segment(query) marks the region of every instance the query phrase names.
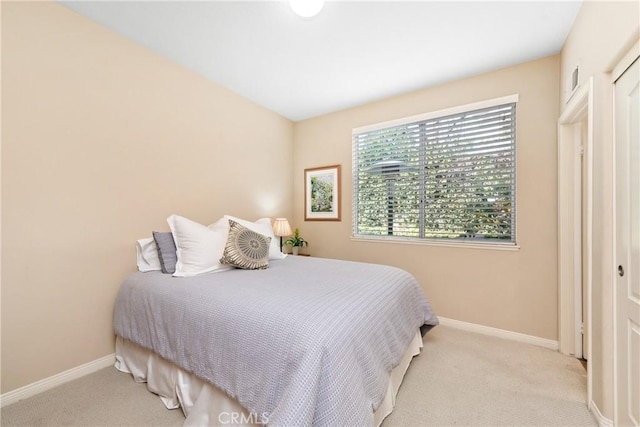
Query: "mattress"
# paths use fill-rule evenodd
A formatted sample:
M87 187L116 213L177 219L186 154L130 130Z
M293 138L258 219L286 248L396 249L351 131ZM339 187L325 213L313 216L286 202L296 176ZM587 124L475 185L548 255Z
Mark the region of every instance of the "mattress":
M125 280L116 299L114 325L117 336L147 350L218 389L241 405L255 421L272 425L375 425L374 415L387 399L391 372L399 366L419 329L436 325L438 321L422 289L413 276L404 270L388 266L317 258L288 257L271 263L268 270L233 270L187 278L175 278L158 272L134 273Z

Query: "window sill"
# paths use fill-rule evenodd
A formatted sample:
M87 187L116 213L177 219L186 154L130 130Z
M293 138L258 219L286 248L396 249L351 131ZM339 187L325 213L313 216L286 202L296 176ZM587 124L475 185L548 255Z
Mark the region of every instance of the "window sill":
M397 244L419 245L424 246L434 246L455 248L508 251L517 251L521 248L519 245L512 243L500 243L494 242L490 243L486 242L455 242L440 241L429 239L420 239L397 237L360 236L351 236L351 240L354 241L378 243Z

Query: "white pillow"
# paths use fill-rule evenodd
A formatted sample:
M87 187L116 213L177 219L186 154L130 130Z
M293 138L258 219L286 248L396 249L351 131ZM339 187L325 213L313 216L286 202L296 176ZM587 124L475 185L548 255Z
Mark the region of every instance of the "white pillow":
M175 241L177 259L175 277L188 277L215 271L227 270L234 267L221 264L219 261L224 251L228 233L229 226L220 221L208 227L177 215L171 215L167 220Z
M249 229L268 237L271 237L271 241L269 249L269 260L273 260L284 259L287 255L281 252L279 241L280 241L274 234L274 233L270 218L261 218L254 222L234 217L229 215L225 215L224 218L227 222L227 230L229 226L227 221L231 219Z
M136 243L137 261L137 266L139 271L144 272L161 270L161 266L155 241L153 238L138 239Z

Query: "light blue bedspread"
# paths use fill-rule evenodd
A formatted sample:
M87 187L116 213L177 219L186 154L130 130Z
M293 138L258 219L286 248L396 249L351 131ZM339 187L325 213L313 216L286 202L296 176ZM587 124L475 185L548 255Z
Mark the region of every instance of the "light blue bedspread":
M187 278L175 278L159 272L134 273L125 280L116 299L114 325L116 334L151 350L181 367L210 382L234 398L250 412L269 425L359 426L373 424L373 413L386 393L390 372L398 363L419 326L438 324L438 320L416 279L404 270L387 266L317 258L290 256L283 260L271 261L268 270L233 270Z

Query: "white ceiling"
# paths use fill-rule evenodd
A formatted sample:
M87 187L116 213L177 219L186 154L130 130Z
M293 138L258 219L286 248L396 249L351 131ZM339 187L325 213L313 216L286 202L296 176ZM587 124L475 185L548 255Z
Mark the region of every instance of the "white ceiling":
M65 6L234 91L294 121L301 120L422 88L543 57L559 52L581 5L580 0L557 1L386 1L329 1L315 18L304 19L294 15L286 1L59 1Z

